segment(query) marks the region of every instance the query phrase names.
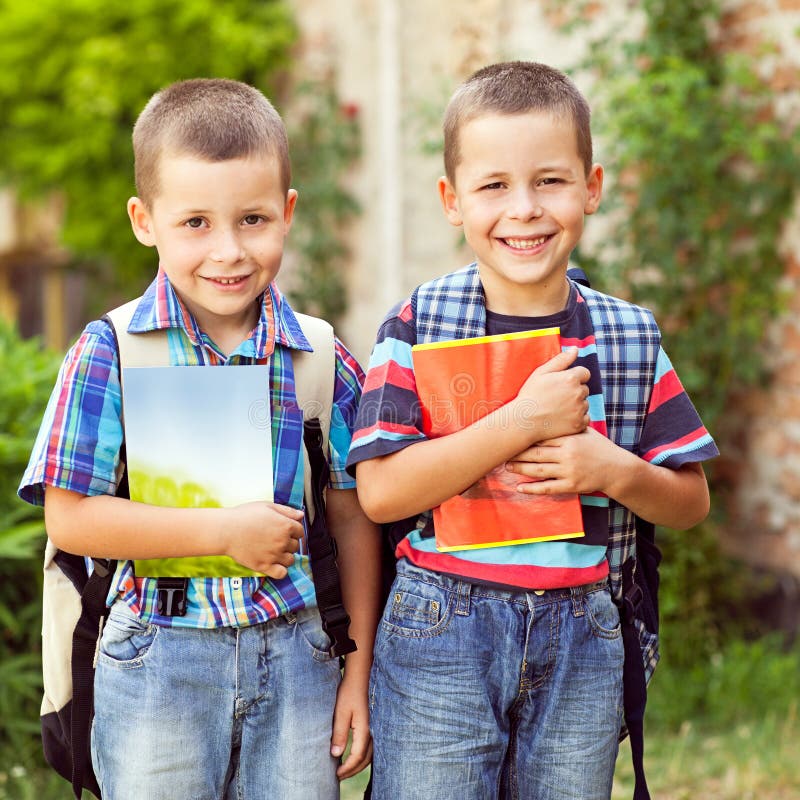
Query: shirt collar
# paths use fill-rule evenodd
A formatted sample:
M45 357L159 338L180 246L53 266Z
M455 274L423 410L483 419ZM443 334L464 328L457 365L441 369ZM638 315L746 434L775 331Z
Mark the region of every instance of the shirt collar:
M273 282L262 295L260 317L248 340L241 345L238 352L258 359L270 357L276 343L291 348L309 352L313 349L302 331L296 316L288 301ZM142 333L173 328L182 329L195 346L205 344L198 324L175 291L163 269L159 268L157 275L141 297L128 328L129 333Z

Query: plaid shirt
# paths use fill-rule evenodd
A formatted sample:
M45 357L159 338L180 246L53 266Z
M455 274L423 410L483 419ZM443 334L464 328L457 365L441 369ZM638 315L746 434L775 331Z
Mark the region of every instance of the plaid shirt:
M87 495L114 494L117 486L117 468L124 433L120 416L121 396L118 359L112 331L103 320L90 323L65 358L18 492L22 499L43 506L45 486L55 486ZM303 505L302 413L296 406L291 350L312 351L289 304L274 284L264 294L259 321L248 339L226 358L206 336L175 293L162 270L144 294L129 326L130 333L167 329L170 363L174 366L268 364L272 405L272 441L275 502L302 509ZM119 564L108 603L120 596L141 618L159 625L205 628L250 625L317 604L305 540L286 578L198 578L189 581L187 614L183 617L161 617L156 610L156 579L136 578L130 560ZM336 370L329 445L330 486L341 490L356 486L344 468L364 376L352 354L336 339Z

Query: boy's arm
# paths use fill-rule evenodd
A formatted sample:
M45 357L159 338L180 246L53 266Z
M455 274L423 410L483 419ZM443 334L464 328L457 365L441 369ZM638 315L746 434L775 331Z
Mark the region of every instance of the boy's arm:
M531 374L515 399L464 429L444 437L416 442L388 455L367 459L357 465L359 499L367 515L377 522L387 522L412 516L440 505L444 501L460 493L497 466L545 436L561 436L583 430L588 423L587 382L590 372L582 367L569 368L577 356L577 348L570 348L554 357Z
M227 555L244 565L275 579L285 578L303 534L302 511L270 502L252 502L229 508L174 508L158 507L108 495L88 496L49 485L45 492L45 518L48 534L55 545L66 552L103 558L124 559L164 558L190 556Z
M708 515L710 504L708 487L702 465L698 463L686 463L674 469L653 464L620 447L592 428L588 428L582 433L541 442L517 455L506 467L511 471L537 480L519 487L519 491L533 495L603 492L643 519L655 524L677 529L687 529L703 520Z
M350 634L359 648L346 656L343 679L338 691L332 731L331 754L337 758L344 753L349 736L352 732L351 749L346 759L336 771L340 780L348 778L364 769L371 760L372 747L369 729L368 688L374 641L380 610L380 531L366 516L360 507L355 489L331 489L327 493L327 514L330 530L336 541L343 602L351 618Z

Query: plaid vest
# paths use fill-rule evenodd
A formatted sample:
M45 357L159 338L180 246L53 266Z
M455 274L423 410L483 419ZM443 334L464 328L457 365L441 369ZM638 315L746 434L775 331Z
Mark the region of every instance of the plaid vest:
M659 330L651 312L630 303L603 294L581 285L574 284L587 304L593 325L601 373L608 438L628 451L637 452L650 399L661 338ZM414 292L411 299L418 343L425 343L484 336L486 328L485 300L477 266L474 264L421 285ZM621 608L630 583L635 579L637 549L635 515L611 499L609 509L609 538L607 548L612 596ZM652 674L658 660L658 637L653 623L647 627L638 614L634 620L639 637L647 681Z

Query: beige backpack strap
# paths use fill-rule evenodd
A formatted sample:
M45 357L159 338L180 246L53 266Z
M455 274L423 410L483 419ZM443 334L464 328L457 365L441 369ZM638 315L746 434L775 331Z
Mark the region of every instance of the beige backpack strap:
M114 309L106 314L113 324L119 351L120 367L169 366L169 354L167 334L166 330L158 330L140 334L129 334L127 330L141 298L138 298Z
M299 313L295 313L303 333L313 348L313 352L292 350L292 354L297 402L304 415L304 419L319 418L323 436L323 449L327 451L333 399L335 375L335 354L334 335L332 326L324 320ZM311 483L311 470L305 446L303 450L304 468L304 489L309 516L313 520L314 507L310 500L312 496Z

